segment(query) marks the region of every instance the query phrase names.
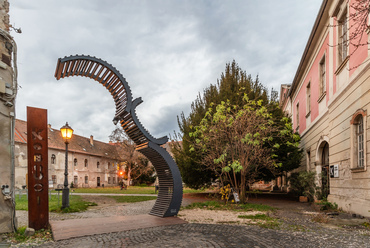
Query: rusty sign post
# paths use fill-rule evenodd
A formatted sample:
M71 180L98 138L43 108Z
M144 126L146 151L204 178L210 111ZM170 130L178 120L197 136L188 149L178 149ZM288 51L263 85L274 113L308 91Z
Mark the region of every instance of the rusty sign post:
M48 208L49 204L48 199L48 142L47 119L47 110L31 107L27 107L27 141L28 163L28 207L29 227L39 230L44 228L48 228L49 222L49 212Z

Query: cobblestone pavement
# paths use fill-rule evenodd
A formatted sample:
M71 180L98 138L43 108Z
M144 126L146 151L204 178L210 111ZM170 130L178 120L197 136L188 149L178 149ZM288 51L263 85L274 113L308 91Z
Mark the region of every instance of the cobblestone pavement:
M309 205L289 204L284 203L277 212L273 215L280 219L282 223L278 229L268 229L253 225L206 224L198 223L191 223L179 225L157 227L113 233L89 236L85 237L46 243L39 246L40 247L62 248L113 247L144 247L148 248L155 247L251 247L257 248L268 247L360 247L370 247L370 231L356 227L350 228L342 228L332 225L325 225L312 221L311 214L305 213L310 210ZM50 219L57 220L75 218L89 218L115 215L118 213L125 215L145 214L149 212L155 201L153 201L107 206L103 208L96 207L83 213L68 214L60 215L51 215ZM33 244L26 244L13 247L29 247ZM184 205L188 204L187 199L184 199ZM38 247L34 243L34 247Z
M360 235L356 232L350 232L333 229L329 230L324 229L317 232L297 232L266 229L255 226L248 226L190 223L181 225L158 227L101 235L97 235L43 244L41 247L70 248L104 247L145 247L149 248L154 247L217 247L275 247L334 247L336 248L343 247L347 248L352 247L370 247L370 236Z

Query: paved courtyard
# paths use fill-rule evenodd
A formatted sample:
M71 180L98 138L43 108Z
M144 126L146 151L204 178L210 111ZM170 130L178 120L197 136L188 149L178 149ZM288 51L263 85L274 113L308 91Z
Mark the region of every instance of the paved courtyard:
M44 244L42 247L78 248L103 247L170 247L259 247L331 247L336 248L341 247L345 248L352 247L370 247L370 237L353 232L343 231L335 229L323 229L312 232L300 232L277 230L266 229L255 226L223 225L217 224L206 224L191 223L171 226L158 227L92 236L67 240Z
M366 219L350 218L346 214L341 217L335 217L324 223L319 223L311 220L314 212L309 204L303 204L292 201L284 201L272 199L255 199L257 203L265 203L276 207L279 209L272 215L280 220L281 224L277 229L268 229L253 225L243 225L232 223L227 224L215 223L210 224L205 221L187 218L190 223L167 226L163 226L88 236L46 243L40 245L28 243L34 247L79 247L149 247L237 247L324 247L370 247L370 230L358 224L367 221ZM63 216L62 218L79 219L117 215L118 211L127 215L146 214L155 201L149 201L132 204L112 204L108 202L83 213ZM189 203L189 199L184 198L184 204ZM57 220L61 221L62 217L53 216ZM14 246L17 247L27 247L27 245ZM218 211L210 211L217 215Z

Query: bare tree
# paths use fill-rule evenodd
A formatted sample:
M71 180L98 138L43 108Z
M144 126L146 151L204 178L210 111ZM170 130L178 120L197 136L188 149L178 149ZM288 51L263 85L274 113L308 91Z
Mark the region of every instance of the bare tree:
M351 57L361 47L370 45L367 37L370 30L369 22L370 4L370 0L346 0L347 4L349 7L349 12L343 17L338 19L336 24L331 27L339 27L339 37L338 44L334 45L334 46L338 47L339 55L345 57ZM349 70L355 69L362 64L368 60L352 67ZM347 48L351 48L349 54L347 54Z
M120 164L120 168L124 168L127 174L127 178L128 186L130 185L131 180L135 180L144 175L148 175L150 176L153 174L154 170L147 158L142 155L136 151L136 145L127 135L121 128L116 128L109 137L110 141L114 142L117 147L118 154L123 162Z

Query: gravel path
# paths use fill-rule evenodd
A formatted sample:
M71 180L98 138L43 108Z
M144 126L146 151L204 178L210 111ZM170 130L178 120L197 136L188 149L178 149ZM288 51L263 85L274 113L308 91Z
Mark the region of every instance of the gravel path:
M69 219L96 218L102 217L117 216L128 216L135 215L148 214L154 205L156 200L151 200L142 202L132 203L117 203L114 199L104 196L95 195L88 194L90 195L81 195L85 201L94 202L98 204L98 206L93 206L89 207L87 211L83 212L73 213L57 213L49 212L49 220L53 221ZM18 219L18 225L19 227L28 225L28 211L16 211L16 215ZM188 199L184 198L182 203L183 207L187 205L196 200L192 199Z

